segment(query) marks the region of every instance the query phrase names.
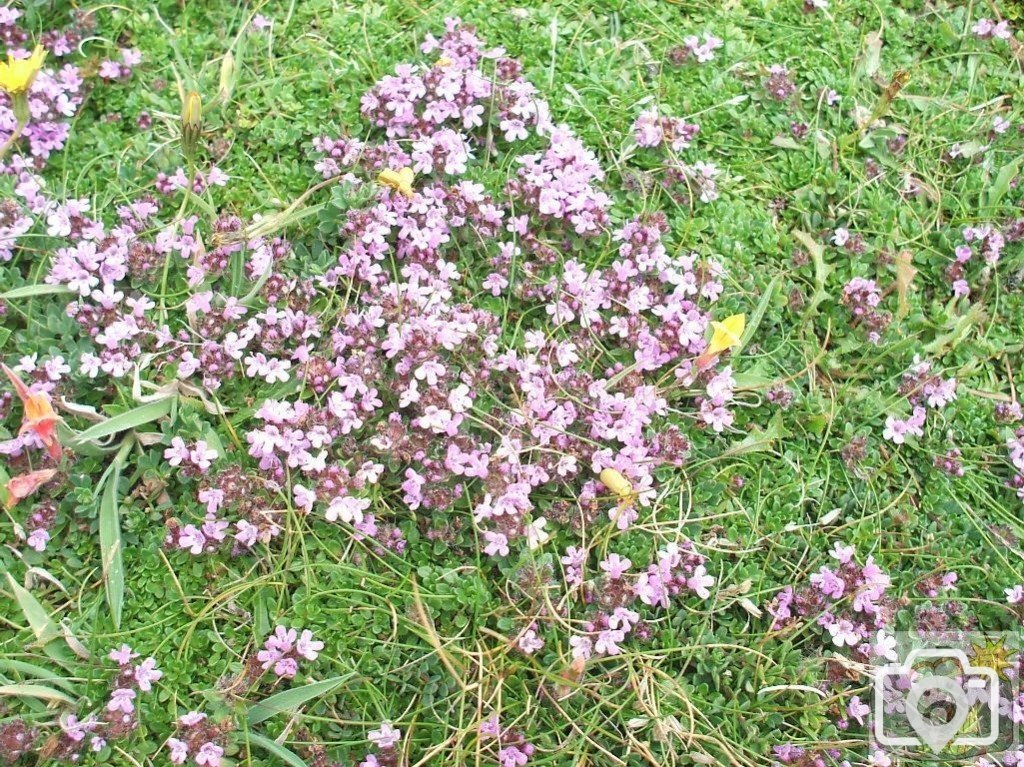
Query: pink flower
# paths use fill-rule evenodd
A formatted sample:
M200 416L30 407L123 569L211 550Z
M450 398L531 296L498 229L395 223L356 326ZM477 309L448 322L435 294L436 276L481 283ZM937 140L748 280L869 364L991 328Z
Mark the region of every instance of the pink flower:
M837 541L830 552L830 555L836 559L841 564L847 564L852 560L855 550L854 546L850 545L846 546Z
M186 743L176 738L172 737L167 740L167 745L170 752L169 758L172 763L178 765L182 764L186 761L188 754L188 748Z
M125 714L131 714L134 710L134 701L136 694L134 690L125 688L117 688L111 693L111 697L106 706L107 710L112 712L119 711Z
M362 522L364 517L364 511L370 507L371 503L369 498L362 498L351 496L341 496L333 498L324 514L326 520L331 522L340 521L351 524L358 524Z
M623 575L632 566L632 562L627 558L621 558L617 553L612 553L603 561L599 563L599 567L606 572L609 580L619 580Z
M150 691L152 683L162 678L163 673L156 668L156 662L154 658L150 657L145 660L134 668L134 676L140 690L143 691Z
M587 660L591 657L593 650L593 642L591 638L581 635L574 635L569 638L569 643L572 649L572 655L574 659L580 659Z
M379 729L369 732L367 737L369 741L381 749L386 749L394 747L401 739L401 731L395 728L390 721L383 721Z
M840 599L843 595L845 587L845 582L837 575L827 567L824 566L820 568L819 572L811 575L810 580L811 584L817 587L821 593L834 599Z
M219 767L224 752L223 748L212 742L207 742L202 745L194 757L196 764L202 767Z
M853 647L859 644L861 640L861 636L850 621L843 619L831 623L826 627L832 638L833 643L840 648L846 645Z
M128 665L134 658L139 657L139 654L134 652L130 646L126 644L122 644L120 648L110 651L108 657L122 666Z
M521 767L528 763L528 756L516 746L509 746L498 751L498 760L501 767Z
M508 556L510 551L507 537L504 534L488 530L483 533L486 544L483 550L489 556Z
M296 643L296 652L307 660L313 661L317 659L319 652L324 649L324 642L313 639L313 635L311 631L307 630L303 630Z
M599 654L603 654L612 656L621 653L621 648L617 645L625 639L625 631L609 629L599 632L597 639L593 646L593 650Z
M859 696L854 695L851 699L847 707L847 711L850 717L856 720L860 725L864 725L864 717L868 715L871 710L870 706L862 702Z
M895 637L886 633L883 629L878 629L875 640L872 646L872 650L876 656L894 662L899 659L896 651L897 641Z
M532 629L527 629L519 638L517 644L520 650L526 655L530 655L543 648L544 642L542 638L537 635L536 631Z
M204 440L199 440L189 454L189 459L200 471L205 473L210 467L212 463L218 456L218 452L208 446Z
M693 575L687 579L687 585L700 599L708 599L710 596L709 588L715 584L715 578L707 574L704 565L698 565L694 570Z
M190 459L190 452L184 441L181 437L176 436L172 438L171 446L164 451L164 458L168 461L171 466L177 466Z

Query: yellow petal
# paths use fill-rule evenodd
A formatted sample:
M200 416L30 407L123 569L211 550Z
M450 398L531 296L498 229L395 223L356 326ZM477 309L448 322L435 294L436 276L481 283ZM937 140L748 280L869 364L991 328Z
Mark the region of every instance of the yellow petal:
M412 185L415 179L415 175L411 167L404 167L397 171L389 169L383 170L378 177L378 182L383 185L395 190L409 198L414 197L414 191Z
M611 468L606 468L600 472L599 479L612 493L621 498L631 498L633 491L632 484L622 473L615 469Z
M14 59L9 53L7 63L0 63L0 88L12 95L26 92L31 86L46 57L46 51L38 44L29 58L25 59Z
M731 316L720 322L715 321L711 322L714 331L711 341L705 353L711 355L718 354L726 350L740 345L742 336L745 326L745 313Z

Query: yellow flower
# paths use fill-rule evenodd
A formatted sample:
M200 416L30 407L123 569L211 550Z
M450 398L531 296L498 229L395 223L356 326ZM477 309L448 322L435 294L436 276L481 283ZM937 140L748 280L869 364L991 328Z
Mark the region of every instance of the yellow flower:
M739 314L728 317L721 322L711 321L714 332L710 343L704 354L708 356L716 355L726 350L739 346L745 326L745 314Z
M397 171L386 169L379 174L378 178L378 182L383 185L397 191L409 199L415 195L412 186L415 177L412 168L405 167Z
M450 66L454 63L451 59L446 56L440 56L436 62L436 66L443 68Z
M37 45L29 58L16 60L9 53L7 63L0 62L0 87L12 96L26 93L33 83L46 58L46 51L41 45Z

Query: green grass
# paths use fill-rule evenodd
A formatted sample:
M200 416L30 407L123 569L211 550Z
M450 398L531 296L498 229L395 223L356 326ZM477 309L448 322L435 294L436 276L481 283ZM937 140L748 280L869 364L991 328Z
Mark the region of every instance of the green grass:
M710 204L681 204L659 189L616 192L613 219L662 210L670 219L672 248L717 256L728 269L722 306L749 314L767 294L764 315L735 365L741 388L736 430L721 436L694 428L692 414L678 414L695 447L686 468L659 473L659 502L615 548L646 564L652 538L685 533L699 543L720 586L711 600L651 614L652 642L591 663L579 685L563 696L568 634L530 658L508 646L524 621L563 593L559 548L495 561L480 554L466 508L419 516L393 503L391 512L409 540L406 557L381 556L330 525L286 511L281 539L258 555L199 557L162 549L166 518L196 513L195 482L179 478L156 449L130 448L117 488L125 573L124 613L116 627L103 581L98 484L110 458L82 458L60 503L62 520L46 553L26 552L12 534L20 509L0 521L0 568L28 587L55 625L50 643L35 642L12 585L0 581L0 682L39 681L6 661L26 662L56 676L41 681L78 701L74 708L23 697L0 697L0 720L23 715L44 728L63 710L90 711L107 700L111 665L103 656L124 641L157 659L163 672L137 734L83 764L165 764L174 717L194 709L236 723L229 754L239 764L284 764L258 737L276 738L302 760L310 743L323 744L340 764L355 764L367 754L366 733L388 718L403 730L408 765L494 764L476 726L493 709L537 746L530 765L768 764L776 743L862 748L859 737L836 729L831 700L790 688L762 694L766 687L817 684L833 649L815 624L773 633L763 608L783 586L804 584L839 540L882 562L912 610L928 602L914 587L924 577L952 570L959 574L957 597L986 629L1019 624L1002 591L1023 581L1021 503L1007 487L1006 428L993 422L993 404L1017 395L1024 337L1023 250L1011 243L987 285L972 277L973 313L952 301L943 275L963 226L1024 216L1015 177L1024 149L1021 60L1004 42L976 40L969 29L988 4L834 1L829 11L805 15L798 0L720 3L592 0L565 2L350 3L307 0L242 8L224 2L100 7L97 36L83 47L99 59L117 42L139 48L145 58L129 83L96 87L73 123L70 141L44 171L52 195L87 198L98 213L148 194L154 174L179 166L177 79L208 97L217 91L221 58L234 44L239 77L231 103L209 115L202 153L232 177L205 199L244 218L280 211L318 182L309 143L316 134L370 136L358 97L399 62L419 60L418 41L456 15L521 61L556 115L597 152L616 191L627 175L660 169L663 153L629 148L632 123L645 103L701 124L693 157L719 165L721 198ZM328 647L292 684L340 678L338 687L249 726L246 711L277 688L268 679L240 694L231 681L278 623L312 630ZM896 390L916 353L961 384L957 401L930 414L925 438L897 448L881 437L886 414L905 411ZM7 306L5 360L34 352L75 357L90 345L74 334L59 299L39 297ZM913 255L906 310L879 346L869 344L839 302L842 286L854 276L873 278L888 292L898 273L891 257L906 249ZM296 245L296 275L330 262L339 214L328 206L285 232ZM884 118L909 138L899 156L887 150L885 129L857 131L849 114L855 105L872 110L898 69L911 75ZM221 420L185 404L155 426L164 436L216 434L234 460ZM726 41L710 64L674 66L668 51L703 31ZM47 244L0 269L0 285L40 282ZM800 91L788 105L770 100L761 84L771 64L787 65ZM997 111L1014 125L971 161L943 159L954 143L984 145ZM81 396L109 413L132 406L129 390L104 385ZM954 479L934 469L931 461L954 445L963 449L966 477ZM868 250L855 257L827 243L839 225L863 237ZM840 452L856 436L868 437L867 458L851 469ZM794 251L808 248L798 231L824 247L821 265L794 263ZM254 11L274 19L272 31L237 38ZM766 393L782 383L796 395L789 410L770 405ZM267 392L248 384L234 402L257 406ZM901 193L909 174L928 191L909 200ZM843 97L839 108L824 105L818 91L832 88ZM612 256L596 249L573 255L595 264ZM790 141L792 121L807 123L808 137ZM886 172L872 181L864 165L870 157ZM78 658L65 636L75 637L92 655ZM42 28L63 14L37 8ZM251 408L228 419L240 434ZM150 131L134 125L143 110L154 117ZM497 164L486 171L503 180L511 168ZM883 305L899 311L894 287Z

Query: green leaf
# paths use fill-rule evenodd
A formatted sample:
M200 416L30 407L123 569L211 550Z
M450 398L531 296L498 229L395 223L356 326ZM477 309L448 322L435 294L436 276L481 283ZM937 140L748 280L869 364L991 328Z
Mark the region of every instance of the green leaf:
M781 275L776 275L769 284L751 315L746 325L745 330L741 338L741 346L745 346L753 336L757 329L774 297L775 292L781 279Z
M103 422L88 428L81 432L72 440L71 445L99 440L105 437L150 423L166 415L170 412L173 396L167 396L114 416Z
M1018 158L1003 166L998 172L994 181L984 194L985 199L984 204L988 207L993 207L997 205L1010 188L1010 184L1020 171L1020 166L1021 160Z
M348 679L352 675L344 675L282 691L252 705L248 712L248 719L250 724L257 724L262 722L278 713L293 711L309 701L327 694Z
M789 150L799 150L803 148L803 145L796 141L793 137L789 136L780 135L773 138L769 143L773 146Z
M828 296L825 286L829 275L835 270L835 266L826 262L824 258L825 249L820 243L816 242L810 234L799 230L795 230L791 233L806 248L812 259L815 273L815 284L816 290L809 304L805 310L805 316L810 317L817 313L817 308Z
M33 684L11 684L7 685L0 685L0 697L28 697L55 702L62 702L70 704L74 704L75 700L66 694L43 685Z
M62 285L37 284L39 285L28 285L13 289L0 294L0 300L8 301L21 298L28 298L45 295L65 295L74 292Z
M0 670L10 674L44 680L69 692L74 693L74 685L68 680L43 667L26 662L12 659L0 658Z
M749 435L728 449L723 455L731 456L770 451L774 442L788 437L790 433L784 426L781 413L777 413L771 420L765 428L751 427Z
M38 641L42 644L47 644L62 636L59 626L52 618L40 602L26 589L16 582L10 572L6 573L12 591L16 600Z
M248 731L247 736L250 743L259 747L281 760L284 763L296 767L308 767L305 761L288 749L267 737Z
M121 529L120 524L118 486L121 474L119 466L113 472L106 482L100 504L99 523L99 533L106 598L111 611L115 628L120 630L124 593L124 572Z

